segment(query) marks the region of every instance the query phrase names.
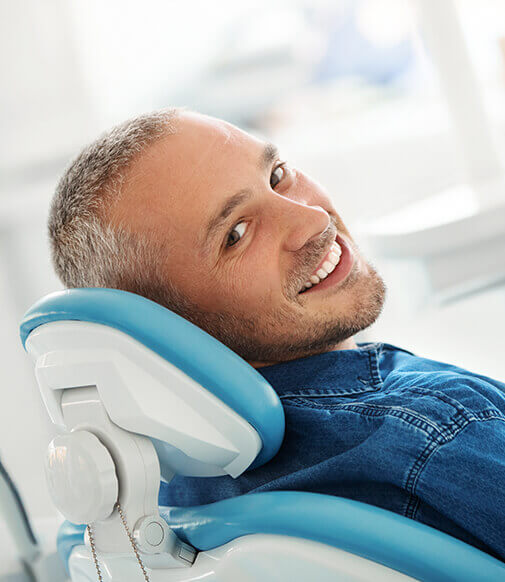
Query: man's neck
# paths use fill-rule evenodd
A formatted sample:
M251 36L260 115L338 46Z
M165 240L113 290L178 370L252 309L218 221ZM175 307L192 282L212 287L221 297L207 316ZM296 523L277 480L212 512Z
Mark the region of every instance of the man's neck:
M320 353L325 353L340 350L358 349L353 336L343 341L338 344L332 346L315 354L309 354L312 355L317 355ZM274 365L283 362L258 362L251 361L247 362L254 368L259 368ZM308 356L299 356L297 359Z

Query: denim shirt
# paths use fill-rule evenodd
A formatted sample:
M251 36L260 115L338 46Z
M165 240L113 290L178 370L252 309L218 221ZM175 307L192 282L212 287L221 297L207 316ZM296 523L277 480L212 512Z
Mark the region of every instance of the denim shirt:
M358 349L334 351L257 369L279 394L285 412L286 426L284 441L278 453L271 461L234 479L229 476L202 478L176 476L170 484L161 483L159 505L183 506L205 504L246 493L276 490L298 490L341 496L383 508L436 528L505 561L505 384L455 366L417 356L408 351L386 343L358 343Z

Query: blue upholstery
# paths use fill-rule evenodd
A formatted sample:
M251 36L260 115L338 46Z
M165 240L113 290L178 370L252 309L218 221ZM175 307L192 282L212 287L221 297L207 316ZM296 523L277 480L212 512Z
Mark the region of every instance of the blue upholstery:
M104 324L117 329L131 336L164 358L211 392L251 424L257 432L262 442L262 449L249 469L255 468L269 461L277 452L283 440L285 423L283 408L277 395L266 380L252 367L234 352L209 334L180 316L158 304L136 294L114 289L96 288L84 288L55 292L41 299L26 312L20 327L20 335L24 346L28 335L38 326L55 321L76 320Z
M68 572L69 570L69 562L70 556L74 547L84 544L84 536L87 525L85 524L74 524L68 521L64 521L58 530L57 539L57 551Z
M200 550L209 550L248 534L275 534L314 540L375 561L419 580L430 582L497 582L505 579L505 564L469 545L425 525L388 511L349 499L313 493L279 491L249 494L198 507L161 508L161 515L180 537ZM52 294L35 304L26 314L20 330L23 344L32 330L39 326L53 321L74 320L93 322L111 326L128 334L169 361L213 393L253 425L262 439L263 447L253 467L265 462L275 455L281 444L284 432L284 414L278 397L263 377L237 355L211 336L189 322L155 303L134 294L108 289L76 289ZM58 550L66 565L74 547L83 543L85 526L65 522L58 533Z
M263 533L289 536L317 541L374 561L419 580L429 582L498 582L505 579L505 564L469 545L423 524L391 512L353 500L313 493L280 491L249 494L198 507L160 508L160 513L179 537L200 550L210 550L244 535ZM82 544L85 526L77 526L66 521L59 530L58 551L66 564L74 546Z
M505 580L505 564L469 545L423 524L383 509L349 499L320 494L301 492L278 491L244 495L200 507L160 508L160 513L176 533L183 539L200 550L212 549L240 536L257 533L286 535L325 543L382 564L419 580L434 582L480 582Z

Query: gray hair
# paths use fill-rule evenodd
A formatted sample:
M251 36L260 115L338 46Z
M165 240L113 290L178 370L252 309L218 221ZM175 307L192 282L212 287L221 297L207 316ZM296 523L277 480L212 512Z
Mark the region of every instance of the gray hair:
M113 128L85 148L66 170L58 185L51 205L48 224L52 263L57 275L66 287L106 287L126 290L142 295L182 314L188 309L189 305L168 279L161 276L160 264L168 254L167 241L160 241L134 234L120 224L114 226L107 220L106 209L119 200L127 171L145 149L164 136L175 133L174 120L180 109L173 108L151 112L127 121Z

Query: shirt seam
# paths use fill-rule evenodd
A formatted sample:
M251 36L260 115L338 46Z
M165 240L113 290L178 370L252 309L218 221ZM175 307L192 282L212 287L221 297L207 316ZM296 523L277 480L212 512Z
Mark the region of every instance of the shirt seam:
M384 343L378 343L373 346L373 350L368 350L369 366L371 373L373 383L377 390L382 389L383 385L383 381L380 373L379 364L379 359L383 349Z
M305 406L318 409L332 410L347 409L359 413L365 413L364 409L374 409L392 412L392 416L398 417L402 416L407 423L411 419L415 419L415 426L422 429L430 436L436 431L443 442L455 428L459 432L461 425L461 418L467 421L475 420L500 419L505 420L505 415L496 409L490 408L477 412L468 409L459 402L449 397L439 390L430 390L417 386L410 386L405 391L425 396L429 395L450 406L454 411L452 418L449 423L440 425L432 421L423 415L402 406L396 406L367 402L345 402L333 404L321 404L307 400L296 404L301 407ZM304 395L292 393L294 396L284 395L280 397L292 398L292 404L299 397L303 398ZM349 390L346 394L340 393L332 395L336 397L350 395ZM311 396L330 396L329 393ZM361 390L356 393L365 393L369 391ZM381 416L378 414L369 414L369 416ZM419 422L423 423L423 426L419 426Z
M468 426L474 422L485 422L493 420L500 420L505 423L505 418L502 413L488 414L492 411L483 411L483 414L475 414L470 418L464 417L465 422L461 423L456 421L461 419L463 415L458 415L460 419L455 419L455 422L445 428L443 432L448 434L442 435L443 440L431 438L423 450L420 456L416 458L406 478L404 487L409 495L409 499L404 511L404 516L415 520L420 503L420 498L417 493L417 488L418 482L430 459L439 449L453 440ZM457 425L456 430L454 425Z
M371 417L390 416L398 418L410 425L421 430L430 436L435 432L442 436L443 430L437 425L426 420L426 418L402 407L395 407L388 405L382 405L366 403L342 403L330 405L322 405L308 401L299 402L297 398L293 398L289 404L302 408L310 408L329 411L338 410L346 410L354 413Z
M378 391L378 389L363 381L365 387L351 388L342 388L336 389L332 388L314 389L308 388L284 393L278 395L281 400L285 398L308 397L312 398L335 397L360 394L365 394Z

